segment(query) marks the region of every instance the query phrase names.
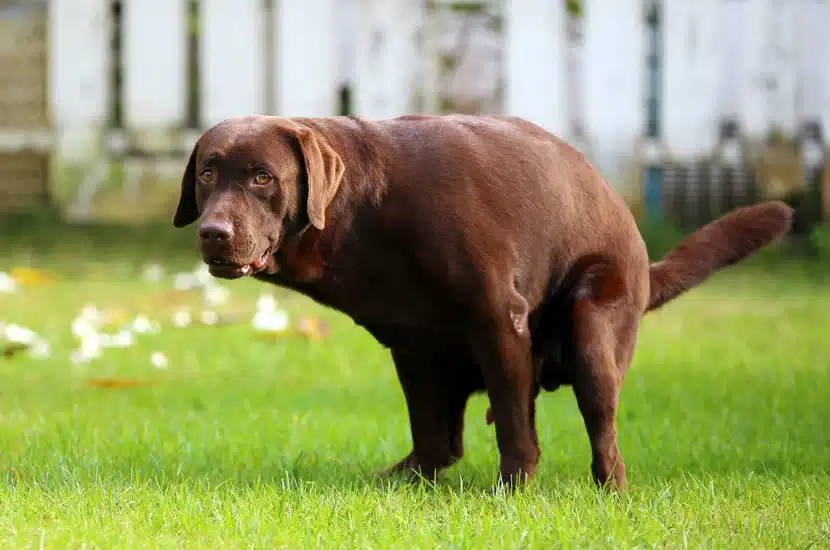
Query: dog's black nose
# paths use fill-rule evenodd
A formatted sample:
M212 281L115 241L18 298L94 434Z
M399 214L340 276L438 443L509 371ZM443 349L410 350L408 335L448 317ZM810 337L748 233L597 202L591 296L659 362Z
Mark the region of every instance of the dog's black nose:
M230 240L233 234L233 227L230 222L217 220L217 221L210 220L200 224L199 231L199 236L203 241L218 242Z

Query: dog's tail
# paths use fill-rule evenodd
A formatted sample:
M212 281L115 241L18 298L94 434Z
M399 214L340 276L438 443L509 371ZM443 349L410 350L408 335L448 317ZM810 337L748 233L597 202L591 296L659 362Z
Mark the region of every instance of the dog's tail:
M783 235L789 230L793 216L793 209L781 201L768 201L737 209L706 225L680 242L661 260L651 265L649 270L650 298L646 311L654 310L686 291L696 286L717 270L736 263L746 258Z

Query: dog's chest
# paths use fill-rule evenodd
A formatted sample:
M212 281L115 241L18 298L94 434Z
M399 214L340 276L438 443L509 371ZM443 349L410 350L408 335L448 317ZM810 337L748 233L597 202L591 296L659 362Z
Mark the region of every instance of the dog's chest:
M402 253L367 255L357 251L344 250L323 263L309 261L294 265L273 277L268 277L269 281L305 294L316 301L350 316L356 323L366 326L393 326L408 329L436 328L449 324L452 316L446 299L436 292L421 278ZM306 279L302 275L313 275Z

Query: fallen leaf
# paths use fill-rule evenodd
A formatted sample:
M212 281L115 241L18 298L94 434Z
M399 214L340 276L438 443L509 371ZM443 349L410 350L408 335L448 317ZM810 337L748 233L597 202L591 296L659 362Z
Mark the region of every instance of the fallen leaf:
M263 332L259 333L259 337L264 340L272 342L282 340L288 337L297 334L292 331L286 331L284 332Z
M6 359L10 359L22 352L27 351L30 357L39 360L48 359L50 356L50 347L47 341L38 339L33 342L12 342L6 343L2 349L2 356Z
M105 311L103 315L103 324L108 326L121 325L130 320L131 316L129 312L125 309L114 309Z
M31 268L25 267L20 267L11 269L10 276L19 284L34 287L39 287L55 283L55 277L50 275L45 272Z
M319 341L325 338L329 332L327 325L321 320L315 317L308 317L300 320L297 329L299 333L309 339Z
M146 386L153 384L152 380L129 378L93 378L87 380L87 384L93 387L111 389L126 388Z
M185 290L166 290L155 292L141 298L141 301L145 303L149 302L155 305L161 305L168 306L179 303L186 300L197 293L195 289L187 289Z
M11 343L4 346L3 351L3 357L6 359L12 359L16 355L24 351L30 347L26 344L18 343Z

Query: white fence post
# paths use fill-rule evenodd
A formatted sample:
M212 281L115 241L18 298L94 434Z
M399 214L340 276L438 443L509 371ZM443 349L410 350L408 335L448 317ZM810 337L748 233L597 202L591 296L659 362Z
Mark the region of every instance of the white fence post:
M277 111L280 115L292 117L307 116L329 116L337 113L337 67L335 2L331 0L276 0L277 7L274 11L274 28L277 42L276 53L276 69L274 73Z
M112 98L109 81L111 57L109 43L110 31L109 3L105 0L52 0L49 4L49 94L52 120L55 128L57 155L60 161L83 162L100 151L102 133L107 121Z
M224 119L243 115L264 113L265 107L266 77L270 68L266 66L265 45L266 20L261 0L201 0L200 71L200 125L206 128Z
M830 42L827 38L827 32L830 27L830 0L803 0L797 23L797 34L799 38L798 65L798 88L797 92L799 117L803 120L815 120L821 123L825 141L830 137Z
M582 89L583 121L592 161L602 172L609 184L618 188L632 184L636 147L643 136L645 124L645 14L642 0L587 0L583 2L584 10L583 82Z
M723 30L721 34L721 46L720 55L722 59L719 69L717 100L721 115L737 122L741 120L742 102L741 91L743 83L742 75L745 70L745 64L747 48L747 36L745 32L729 32L730 29L743 29L750 9L748 1L721 0L718 15Z
M523 117L564 138L568 139L567 70L565 13L565 2L548 0L510 0L505 6L505 110L507 114Z
M796 129L796 113L797 35L804 31L796 26L796 5L794 0L745 0L746 4L741 35L746 40L740 86L734 92L740 99L740 116L746 136L753 142L760 142L768 137L770 131L776 129L791 137Z
M662 33L664 46L663 53L663 87L662 114L664 143L669 154L676 160L688 161L702 158L714 152L717 141L720 110L718 103L719 80L721 75L720 66L722 62L718 9L718 0L663 0L663 20Z
M354 30L357 34L357 59L354 89L355 114L372 119L386 119L413 112L417 81L419 53L415 43L415 34L426 18L421 3L410 0L360 0L361 11L358 24Z
M125 124L132 130L164 130L184 126L187 102L186 60L187 14L187 0L124 0L123 32L124 42L124 106Z

